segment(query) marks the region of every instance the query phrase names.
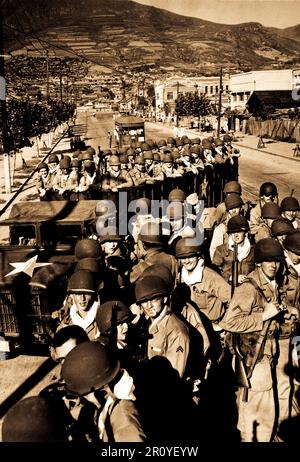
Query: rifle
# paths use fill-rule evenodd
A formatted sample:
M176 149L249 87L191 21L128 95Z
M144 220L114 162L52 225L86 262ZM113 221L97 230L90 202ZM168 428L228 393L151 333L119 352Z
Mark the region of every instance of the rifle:
M118 303L116 303L112 306L111 319L111 325L109 335L109 344L113 351L117 351L117 336L118 338L117 324L118 312L119 308Z
M235 242L234 244L233 254L232 269L232 280L231 291L231 295L232 297L235 289L238 285L238 246Z

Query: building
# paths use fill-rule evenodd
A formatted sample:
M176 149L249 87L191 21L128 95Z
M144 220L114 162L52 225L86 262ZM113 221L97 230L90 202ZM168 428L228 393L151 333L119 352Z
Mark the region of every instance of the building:
M220 76L214 77L200 76L202 77L192 77L188 78L176 77L169 78L164 81L157 80L154 82L156 107L156 116L159 117L167 115L166 112L173 114L175 113L176 99L180 95L192 92L192 93L197 92L206 95L212 102L217 103L220 89ZM223 89L222 100L222 104L228 107L230 103L229 92L229 76L223 76L222 85Z
M231 96L231 102L230 106L232 110L243 111L245 110L248 99L253 92L270 91L291 91L296 86L297 82L300 83L300 70L285 69L283 70L274 70L252 71L249 72L231 75L229 85Z

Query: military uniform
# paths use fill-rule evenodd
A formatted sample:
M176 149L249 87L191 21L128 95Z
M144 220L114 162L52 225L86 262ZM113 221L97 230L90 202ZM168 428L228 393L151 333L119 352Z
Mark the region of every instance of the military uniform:
M145 183L148 177L148 175L146 171L141 171L136 168L136 165L130 172L131 177L135 186L138 186Z
M261 211L261 206L262 205L258 204L253 208L251 209L250 214L250 233L254 235L258 232L259 228L263 221L262 222Z
M125 170L120 170L117 172L111 171L113 170L108 170L103 176L102 178L101 187L103 190L109 190L113 189L122 185L122 187L132 187L133 185L133 180L130 174Z
M278 325L277 321L273 319L270 326L260 360L258 360L254 368L250 383L251 386L248 391L248 398L247 402L242 401L241 388L238 397L238 409L239 413L238 428L241 432L242 440L248 442L256 440L260 442L269 442L272 436L275 419L275 400L273 386L273 363L276 352L276 336L278 332ZM229 331L243 334L258 333L262 330L264 322L262 315L266 302L260 291L250 282L246 281L238 287L237 287L223 319L220 324L225 329ZM269 282L260 268L256 268L248 277L254 279L267 299L275 303L278 302L279 294L277 284Z
M147 250L145 254L133 268L130 275L130 279L131 283L135 283L142 274L145 268L152 265L157 264L161 264L167 267L170 271L172 275L174 280L176 279L177 275L177 263L175 257L166 253L160 248L152 248Z
M262 239L270 237L272 237L271 228L263 221L262 223L257 226L257 231L255 234L255 241L256 243Z
M148 342L148 358L150 359L156 356L162 356L167 358L170 362L174 369L176 369L181 377L184 375L189 352L189 338L188 329L184 323L173 313L171 312L171 308L165 307L161 314L152 323L149 328L149 333L151 336Z
M228 282L230 282L232 278L232 266L234 258L234 253L233 249L229 248L228 244L223 244L217 247L213 257L212 263L220 269L222 277ZM247 255L242 260L238 260L238 275L248 275L252 271L253 271L255 266L254 261L254 247L249 245L249 251Z

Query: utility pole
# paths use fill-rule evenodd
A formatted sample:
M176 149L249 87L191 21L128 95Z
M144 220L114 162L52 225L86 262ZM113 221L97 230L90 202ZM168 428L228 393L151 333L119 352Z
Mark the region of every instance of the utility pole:
M62 73L61 60L60 63L60 73L59 77L60 85L60 100L62 103L63 99L63 95L62 82Z
M217 132L217 137L219 137L220 131L221 116L222 98L222 94L223 90L222 85L222 68L221 66L220 73L219 91L219 100L218 107Z
M47 49L46 54L46 76L47 80L46 89L46 94L47 102L49 99L49 53Z
M176 115L176 126L178 129L179 125L179 117L178 104L179 88L179 82L178 80L176 85L177 89L177 100Z
M6 97L6 85L5 76L4 55L3 32L3 5L4 1L1 0L0 7L0 91L1 113L2 144L2 149L4 165L5 189L6 194L11 192L10 160L9 151L8 129L7 122Z

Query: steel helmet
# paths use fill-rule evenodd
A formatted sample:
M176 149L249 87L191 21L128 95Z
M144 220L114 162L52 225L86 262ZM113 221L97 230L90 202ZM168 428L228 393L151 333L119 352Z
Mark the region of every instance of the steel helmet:
M241 195L242 189L240 183L237 181L233 180L226 183L223 190L225 194L231 193L235 193Z
M229 219L228 223L227 224L227 233L231 233L240 232L242 231L249 232L249 222L244 216L238 215Z
M65 383L68 390L79 395L84 395L96 391L106 385L114 379L120 370L120 364L119 362L110 351L98 342L92 342L90 341L79 344L68 353L62 366L61 375Z
M201 143L201 141L199 137L195 137L197 138L192 138L191 140L191 144L200 145Z
M87 148L86 152L90 153L91 154L93 155L91 156L95 156L96 152L94 148L90 146L90 147Z
M154 159L153 152L150 150L146 151L144 151L143 154L145 161L146 159L148 160L152 160Z
M185 192L178 188L174 188L169 194L168 199L169 202L175 201L184 202L186 198L186 196Z
M299 209L299 204L298 200L294 197L292 196L288 196L283 199L280 205L280 208L281 212L288 211L298 211Z
M80 260L83 258L90 258L90 257L94 258L99 259L100 256L102 252L101 248L99 244L96 240L92 239L82 239L77 242L75 246L75 256L76 260Z
M98 274L100 271L100 264L98 259L90 257L86 257L88 258L83 258L79 260L76 266L76 270L75 271L81 270L85 270Z
M162 139L158 141L157 144L158 147L161 148L167 145L166 141Z
M142 142L141 147L142 151L149 151L151 149L148 143L146 142Z
M226 142L230 142L232 141L232 137L228 134L225 134L223 137L223 141Z
M177 241L175 248L175 255L177 259L193 257L194 256L200 255L202 254L201 247L200 245L190 245L190 239L188 238L181 238L181 239Z
M280 236L289 234L294 232L295 230L293 226L291 221L285 218L279 217L281 218L276 218L272 223L271 227L271 231L272 237Z
M153 264L153 265L146 267L143 272L141 276L141 279L147 276L158 276L165 280L165 281L171 289L172 288L174 281L173 276L170 269L166 266L163 264Z
M244 203L240 196L241 195L235 194L237 193L232 193L225 198L224 203L225 201L225 206L227 211L232 209L234 208L241 207Z
M111 155L110 159L109 160L109 165L112 166L119 166L121 162L120 161L119 157L116 155Z
M219 138L215 138L214 142L216 147L221 146L225 145L224 144L224 140L223 140Z
M142 227L139 234L139 239L143 242L147 244L153 244L151 245L161 246L163 242L162 228L161 224L157 223L153 221L151 222L152 221L145 223Z
M146 139L145 143L146 141L147 145L148 143L149 149L154 149L155 147L155 142L151 139Z
M40 171L42 169L46 169L48 172L49 168L49 167L47 163L43 162L39 164L38 167L38 171Z
M271 196L275 197L279 194L278 193L276 185L270 182L265 182L260 186L259 195L262 196Z
M95 320L98 328L101 334L102 334L110 330L114 321L115 325L125 322L130 322L134 317L132 313L128 307L124 303L120 301L113 300L107 302L103 304L98 308Z
M2 431L2 442L26 443L29 442L60 442L67 441L67 435L65 431L67 420L66 408L62 400L48 397L36 396L30 396L18 402L9 409L3 420Z
M278 205L278 204L271 202L270 203L266 203L262 208L261 213L262 218L269 219L273 219L278 218L281 216L280 213L280 209Z
M211 150L212 146L212 145L211 141L207 138L204 138L202 141L202 145L203 149L206 149Z
M136 156L134 163L140 165L145 165L145 160L143 156Z
M67 292L70 293L75 293L82 294L80 293L95 294L96 292L96 283L95 278L93 273L89 271L81 269L73 273L69 279L68 283Z
M190 152L198 155L202 154L201 153L201 148L199 144L195 144L197 145L192 146L190 151L192 151Z
M93 156L92 152L88 151L86 151L82 153L81 160L83 161L88 160L93 161Z
M77 158L73 158L71 161L71 167L74 167L79 168L80 163L78 159Z
M294 231L293 233L289 234L286 238L283 243L284 248L291 251L296 254L299 255L300 255L300 231Z
M259 240L256 245L254 249L254 259L255 263L261 263L265 261L284 261L284 252L282 247L280 243L276 239L272 238L264 238Z
M59 165L61 169L69 169L71 164L71 158L69 156L65 156L60 160Z
M128 158L127 154L121 154L119 158L121 164L122 163L126 163L128 162Z
M135 203L135 207L136 213L143 214L149 214L151 207L151 200L147 198L138 198Z
M170 294L170 289L167 283L164 279L159 276L152 275L150 276L146 276L138 280L135 286L135 295L137 303L141 303L145 301L150 300L155 297L162 296L166 296Z
M59 160L57 155L55 154L50 154L48 159L48 163L59 163Z

